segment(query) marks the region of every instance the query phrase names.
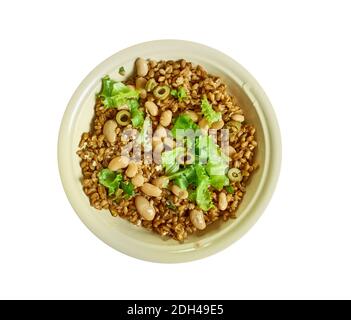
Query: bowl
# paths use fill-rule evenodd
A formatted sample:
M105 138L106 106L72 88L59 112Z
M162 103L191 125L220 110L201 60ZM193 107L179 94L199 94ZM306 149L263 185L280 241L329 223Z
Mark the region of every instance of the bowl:
M225 248L237 240L248 231L262 214L272 195L279 175L281 158L281 148L280 133L275 114L266 95L257 82L243 67L228 56L212 48L193 42L178 40L159 40L138 44L118 52L98 65L81 83L74 93L65 111L60 128L58 144L58 160L60 175L65 192L74 210L85 225L99 238L113 248L130 256L148 261L169 263L184 262L203 258L213 254ZM228 86L229 92L236 95L244 111L246 119L256 127L258 147L256 151L256 158L260 166L252 177L242 202L237 212L238 217L225 222L219 221L202 232L190 236L183 244L171 239L164 240L160 236L135 225L121 218L112 217L108 210L99 211L90 206L88 198L83 192L81 182L81 169L79 165L79 159L76 153L80 139L82 133L89 130L94 110L95 95L100 89L102 77L107 74L118 80L123 80L133 72L134 62L138 57L151 58L157 60L170 60L183 58L194 63L204 66L208 72L221 77ZM128 73L123 77L117 73L119 66L124 66Z

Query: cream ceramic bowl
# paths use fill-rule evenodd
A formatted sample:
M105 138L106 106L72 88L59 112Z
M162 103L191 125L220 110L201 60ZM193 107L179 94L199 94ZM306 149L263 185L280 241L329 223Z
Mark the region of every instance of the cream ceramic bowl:
M281 149L280 132L274 112L268 99L256 80L241 66L230 57L216 50L203 45L187 41L173 40L158 40L139 44L118 52L100 64L84 79L75 92L68 105L63 117L59 135L58 152L59 169L64 189L73 208L84 223L94 234L111 247L130 256L148 261L173 263L182 262L203 258L224 249L242 236L258 219L267 205L272 195L279 175L281 158ZM87 197L83 192L81 182L81 171L76 153L82 132L88 131L93 115L95 94L99 91L102 77L107 74L116 79L122 80L117 71L120 66L124 66L127 72L126 78L133 72L134 61L139 57L150 58L158 60L184 59L203 66L211 73L221 77L228 86L229 90L238 97L248 122L253 123L257 130L258 147L256 156L260 166L252 178L243 201L238 211L238 218L224 223L219 221L205 231L189 237L186 242L181 244L174 240L164 240L159 236L134 225L121 218L113 218L108 211L98 211L91 207Z

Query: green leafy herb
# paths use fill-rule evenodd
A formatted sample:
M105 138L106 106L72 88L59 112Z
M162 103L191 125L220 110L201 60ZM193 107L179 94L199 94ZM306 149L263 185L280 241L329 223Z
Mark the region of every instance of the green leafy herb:
M178 90L178 97L179 101L181 101L186 98L187 98L187 94L185 89L184 87L180 87Z
M134 185L130 182L126 182L122 181L121 183L121 187L124 193L126 194L127 198L132 197L135 193L134 189Z
M195 131L200 128L198 126L198 125L194 123L192 119L188 116L184 114L180 114L176 119L173 126L172 130L171 130L173 137L176 137L177 130L186 130L190 129Z
M187 98L187 94L185 88L181 86L180 88L179 86L178 90L175 89L171 90L171 95L177 99L181 102L183 99Z
M177 208L173 203L173 202L168 200L167 202L166 200L166 207L174 211L178 210L177 209Z
M202 101L201 102L201 106L202 112L204 116L209 124L210 125L215 122L219 121L222 117L220 112L217 112L213 110L212 106L208 101L206 97L203 97Z
M122 65L119 69L118 73L122 76L124 76L126 72L124 67Z
M228 193L233 194L234 194L235 190L234 190L233 186L229 185L225 187L225 189Z
M119 187L120 183L122 180L122 176L120 173L112 171L107 168L105 168L100 171L98 175L99 183L104 186L108 188L109 195L111 195L115 193L115 192Z

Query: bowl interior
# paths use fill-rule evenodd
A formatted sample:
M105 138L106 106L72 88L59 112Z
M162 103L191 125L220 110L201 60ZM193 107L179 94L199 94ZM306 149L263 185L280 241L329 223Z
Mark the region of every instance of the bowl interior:
M66 111L61 128L59 146L59 158L61 175L65 190L72 205L84 223L101 239L114 248L133 256L148 260L169 262L191 260L206 255L194 253L201 248L205 248L222 241L228 244L234 240L233 234L242 233L237 230L251 212L250 206L255 199L262 183L264 171L267 162L266 151L267 140L266 131L262 123L262 115L257 107L257 101L246 91L247 80L242 77L243 69L229 58L224 55L218 57L219 52L201 45L180 41L158 41L158 43L148 43L129 48L118 53L106 60L87 76L75 93ZM193 63L202 65L209 73L219 76L227 84L229 92L237 97L244 112L247 121L256 127L256 138L258 145L256 152L256 159L260 166L251 179L243 200L237 212L238 218L225 222L219 221L204 231L191 235L182 245L171 239L163 239L158 235L136 226L123 219L112 217L107 210L98 211L90 206L88 198L83 192L81 182L82 173L79 164L79 158L76 153L82 133L88 131L93 115L95 99L95 95L100 89L100 79L107 74L117 80L123 80L134 71L134 60L140 56L157 60L170 60L183 58ZM117 71L123 65L127 72L125 77L120 76ZM230 59L231 64L225 61Z

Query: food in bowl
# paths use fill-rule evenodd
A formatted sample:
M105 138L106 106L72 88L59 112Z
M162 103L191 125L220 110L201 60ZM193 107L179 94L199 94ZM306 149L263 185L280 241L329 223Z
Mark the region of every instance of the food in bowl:
M172 61L155 61L138 58L135 63L136 72L123 82L114 80L108 75L103 78L100 92L96 94L95 112L90 131L83 133L77 153L81 160L83 190L88 197L92 206L97 209L108 209L112 215L124 218L135 224L155 232L163 237L184 241L188 235L199 231L205 232L207 227L219 219L226 221L230 218L236 218L236 211L244 196L247 183L258 165L255 161L255 152L257 145L254 126L248 123L236 97L228 93L226 84L218 77L207 73L203 67L184 60ZM125 72L124 68L120 67L118 73Z

